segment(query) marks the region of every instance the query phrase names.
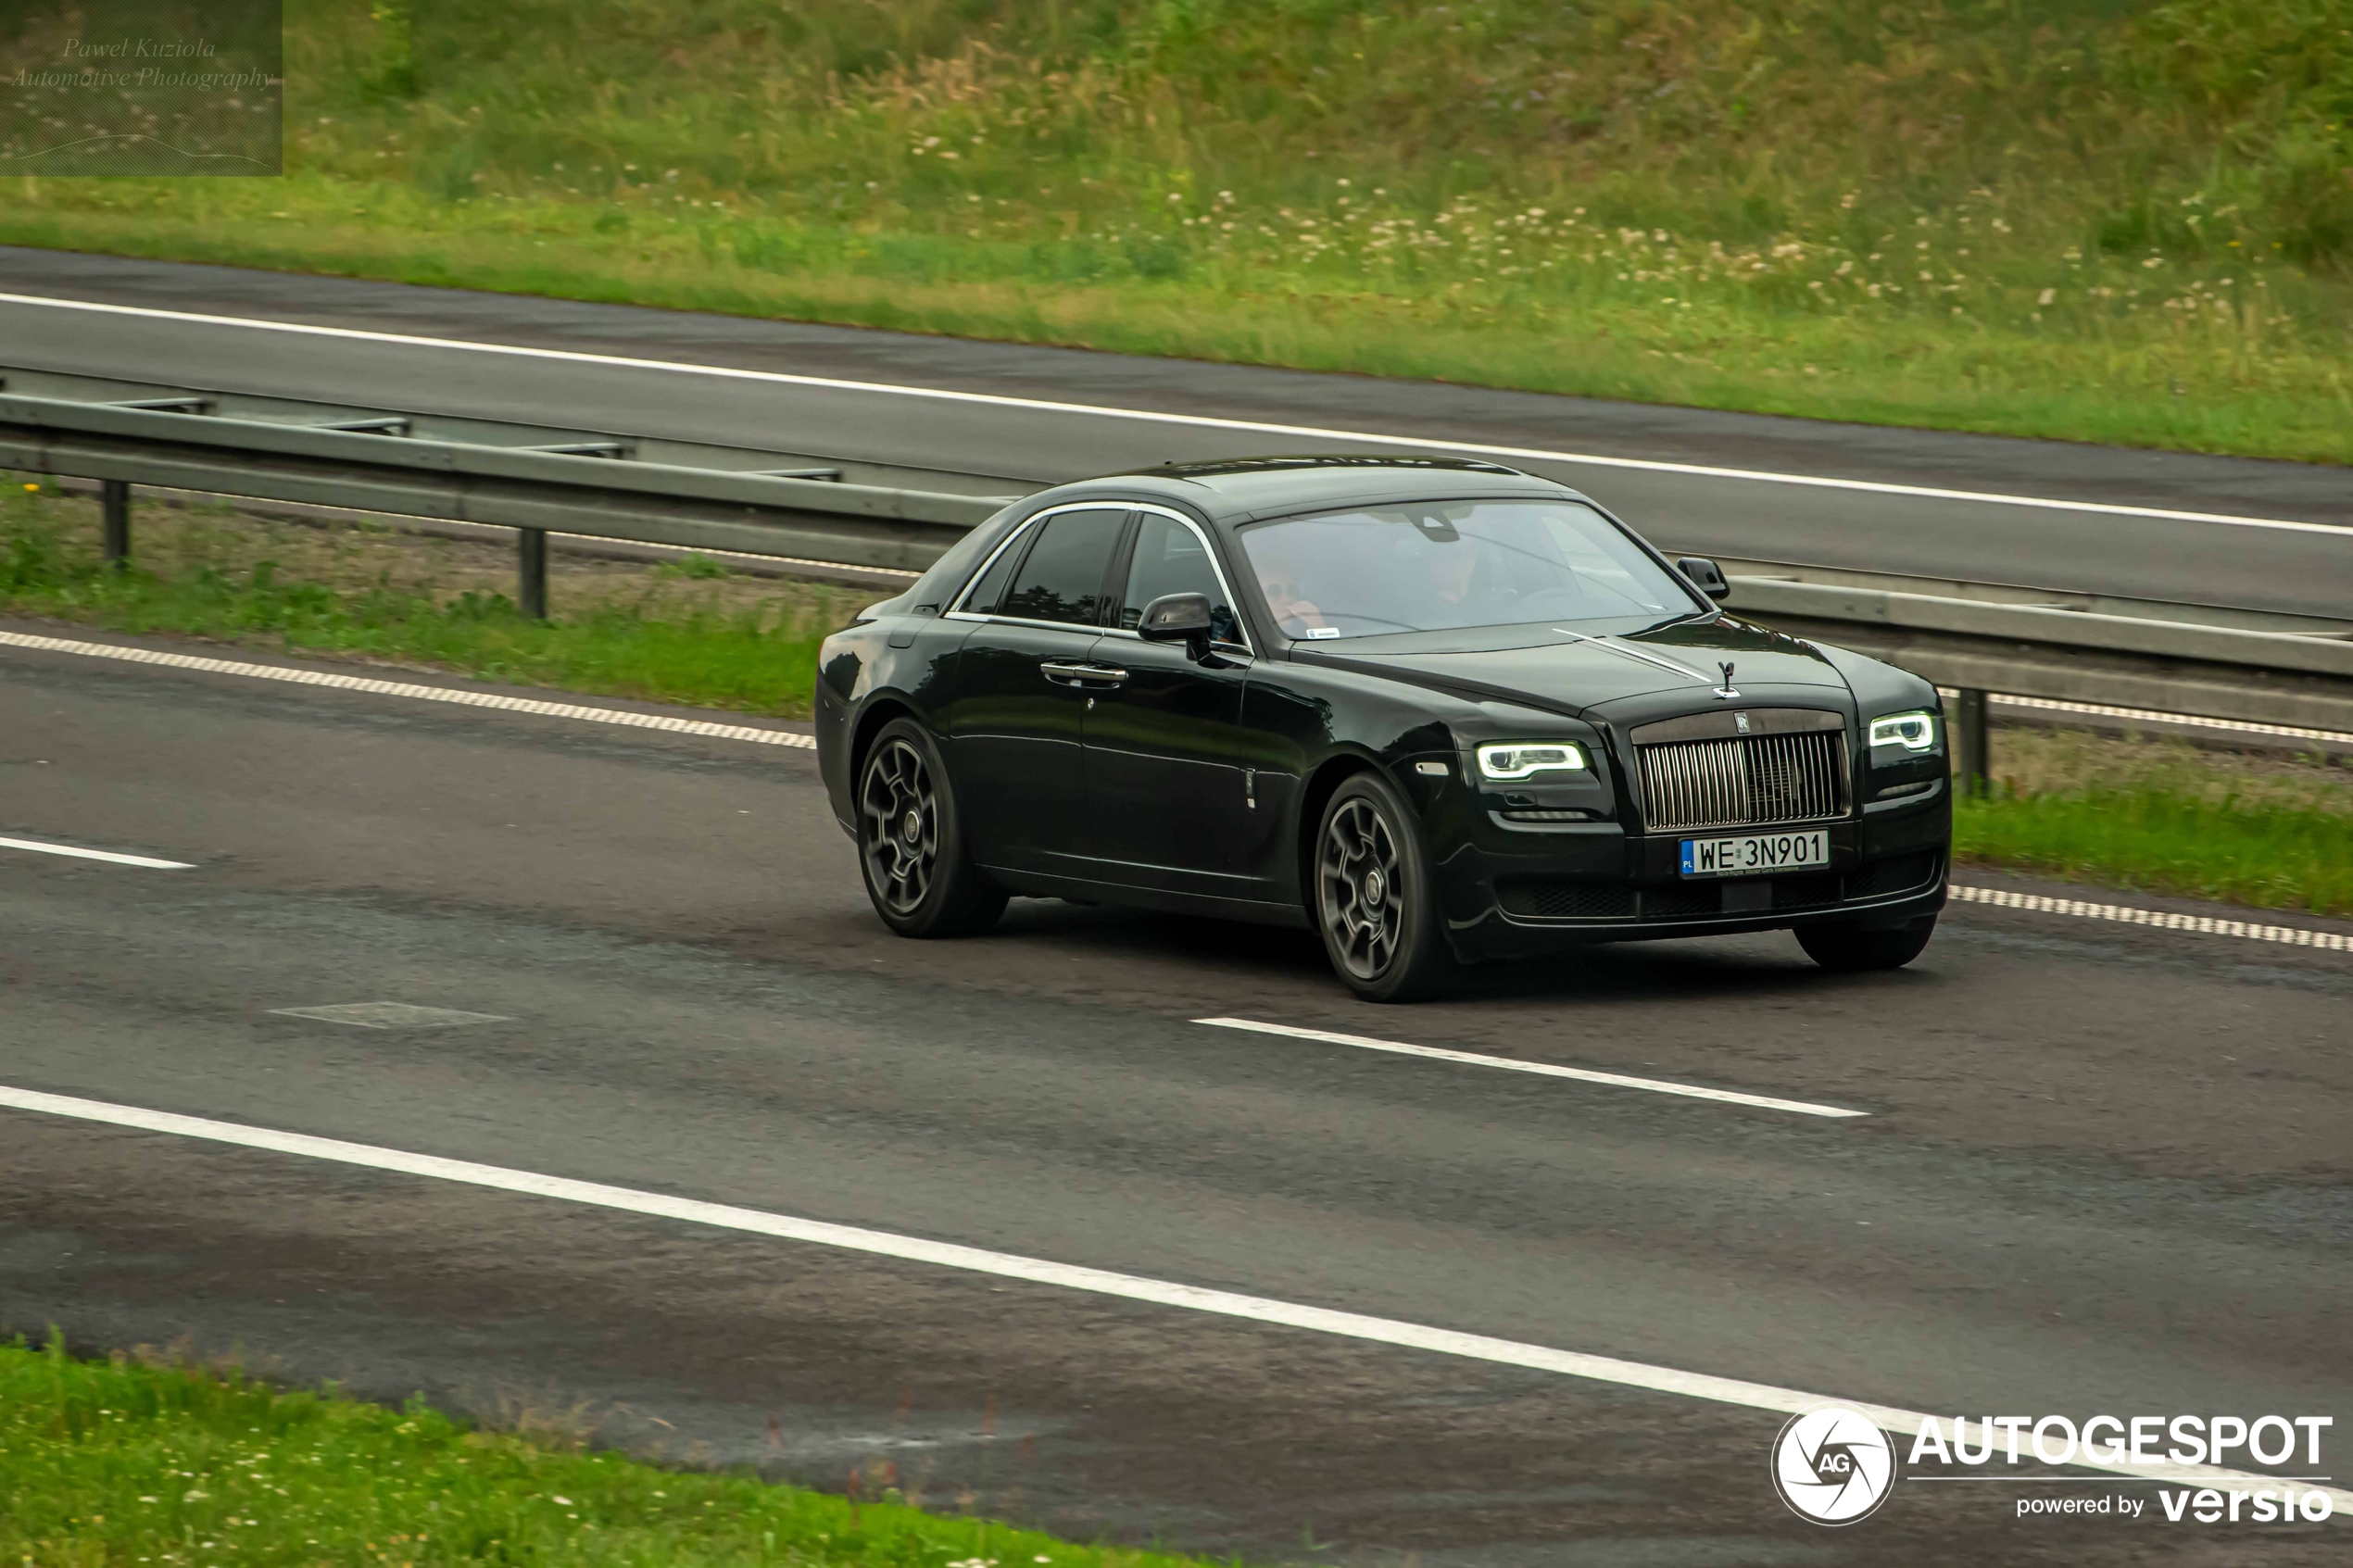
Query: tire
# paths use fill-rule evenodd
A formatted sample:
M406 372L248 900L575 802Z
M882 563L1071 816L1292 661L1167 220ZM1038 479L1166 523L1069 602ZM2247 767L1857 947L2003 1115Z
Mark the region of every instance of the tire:
M1931 914L1898 927L1871 929L1854 925L1830 924L1799 928L1795 933L1800 945L1808 957L1826 970L1846 972L1895 970L1908 964L1923 951L1934 932L1937 917Z
M1428 859L1412 814L1395 788L1378 774L1367 771L1345 779L1326 806L1314 841L1310 913L1337 976L1362 1000L1398 1003L1442 992L1453 976L1454 966L1444 938Z
M910 718L894 719L878 733L860 767L856 798L859 849L865 885L876 912L895 934L914 938L947 936L985 929L1001 915L1008 897L987 883L972 861L943 760L928 731Z

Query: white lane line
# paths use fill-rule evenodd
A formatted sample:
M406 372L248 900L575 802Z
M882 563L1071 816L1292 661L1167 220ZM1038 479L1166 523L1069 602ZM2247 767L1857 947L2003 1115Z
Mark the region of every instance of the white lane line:
M510 1016L384 1001L271 1009L269 1013L376 1029L459 1027L481 1022L514 1021Z
M1794 1413L1834 1402L1853 1407L1889 1433L1916 1436L1925 1413L1658 1366L858 1227L380 1147L0 1085L0 1107L276 1152L744 1232L1317 1333L1515 1366L1781 1413ZM2125 1461L2078 1466L2122 1475L2197 1485L2277 1485L2277 1478L2216 1467ZM2339 1510L2353 1511L2353 1492L2333 1493Z
M2353 745L2353 733L2180 714L2143 709L1993 694L1988 694L1992 704L2050 712L2061 712L2246 734Z
M1192 1020L1195 1023L1279 1035L1409 1056L1831 1118L1867 1117L1870 1112L1809 1102L1696 1086L1659 1080L1473 1053L1236 1018L1219 1017Z
M2343 934L2058 897L2047 896L1955 884L1947 888L1950 898L1994 907L2120 922L2154 928L2234 937L2334 951L2353 951L2353 936Z
M807 749L815 747L813 735L791 732L396 682L1 631L0 646L12 646L427 701Z
M358 341L874 394L1300 438L1409 446L1416 449L2016 507L2255 528L2331 533L2353 533L2353 526L2058 499L1682 463L1121 408L491 343L0 293L0 302Z
M151 869L195 869L193 864L111 851L101 850L42 841L11 837L0 837L0 848L15 849Z

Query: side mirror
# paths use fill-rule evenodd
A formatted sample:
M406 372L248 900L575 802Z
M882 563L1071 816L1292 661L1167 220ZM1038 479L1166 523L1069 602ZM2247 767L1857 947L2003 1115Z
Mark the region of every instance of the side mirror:
M1715 561L1705 558L1686 557L1676 560L1677 568L1696 586L1710 598L1719 602L1728 598L1730 591L1726 578Z
M1142 611L1137 630L1139 637L1148 642L1183 642L1197 658L1207 653L1214 615L1209 598L1201 593L1180 593L1163 596L1150 602Z

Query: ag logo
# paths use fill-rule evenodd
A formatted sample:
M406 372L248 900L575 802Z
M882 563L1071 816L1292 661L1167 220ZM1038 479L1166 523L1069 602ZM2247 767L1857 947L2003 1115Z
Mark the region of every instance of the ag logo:
M1777 1491L1793 1512L1815 1523L1835 1526L1853 1523L1874 1512L1893 1487L1896 1457L1886 1435L1860 1413L1847 1407L1828 1406L1795 1416L1783 1426L1772 1448L1772 1471Z

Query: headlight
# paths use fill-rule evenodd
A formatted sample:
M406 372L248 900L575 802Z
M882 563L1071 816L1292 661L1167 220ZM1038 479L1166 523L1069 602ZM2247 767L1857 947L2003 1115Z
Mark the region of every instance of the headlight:
M1899 746L1910 753L1924 753L1934 746L1936 735L1936 717L1931 711L1920 710L1881 717L1873 721L1869 730L1869 744L1875 748L1883 746Z
M1588 763L1581 747L1573 743L1488 743L1475 748L1479 773L1485 778L1497 781L1523 780L1541 771L1585 771Z

